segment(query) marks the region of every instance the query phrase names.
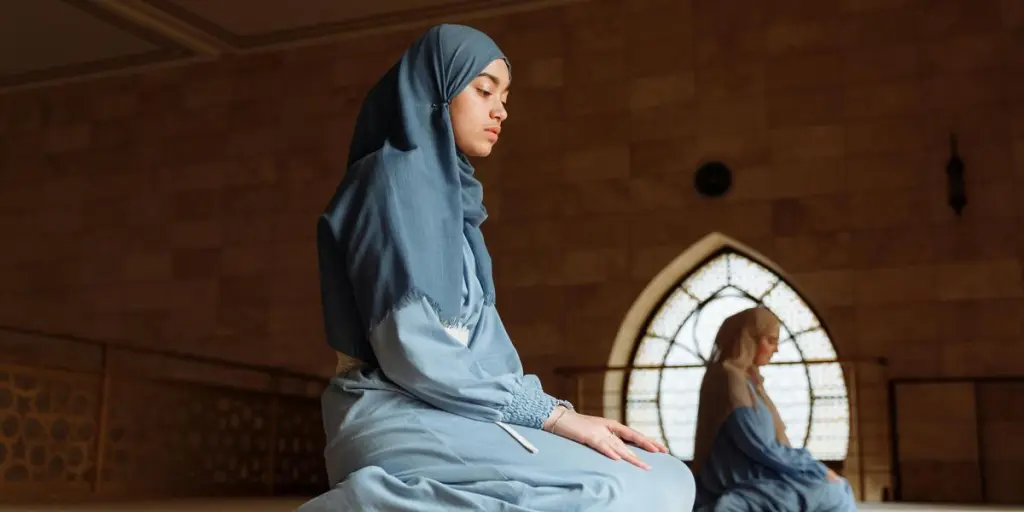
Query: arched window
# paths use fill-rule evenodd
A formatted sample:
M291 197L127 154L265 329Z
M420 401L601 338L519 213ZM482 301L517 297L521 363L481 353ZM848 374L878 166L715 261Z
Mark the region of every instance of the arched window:
M760 305L770 308L782 322L779 350L769 366L762 369L766 387L787 427L787 434L794 447L805 447L818 459L840 461L846 458L849 435L849 410L845 382L828 331L804 299L777 273L731 247L722 246L698 264L667 292L639 330L631 360L634 366L678 366L677 368L635 369L626 374L622 389L625 401L625 422L632 427L667 444L673 454L685 460L692 459L700 384L716 333L726 317L745 308Z

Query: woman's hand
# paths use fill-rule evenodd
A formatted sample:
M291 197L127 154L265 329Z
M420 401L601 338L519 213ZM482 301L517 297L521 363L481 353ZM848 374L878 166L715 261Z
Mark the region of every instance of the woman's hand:
M659 443L628 427L610 419L579 414L573 411L563 409L555 411L543 429L560 436L587 445L614 460L624 460L644 469L651 469L626 445L626 441L651 452L668 453L668 449Z

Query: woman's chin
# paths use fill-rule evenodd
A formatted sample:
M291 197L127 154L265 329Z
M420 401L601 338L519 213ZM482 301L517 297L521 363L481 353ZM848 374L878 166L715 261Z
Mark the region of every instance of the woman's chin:
M492 152L493 148L493 144L484 142L480 144L476 147L474 152L471 156L479 158L483 158L489 156Z
M497 139L493 140L489 138L481 138L472 141L468 148L467 155L471 157L483 158L491 155L494 147L497 143Z

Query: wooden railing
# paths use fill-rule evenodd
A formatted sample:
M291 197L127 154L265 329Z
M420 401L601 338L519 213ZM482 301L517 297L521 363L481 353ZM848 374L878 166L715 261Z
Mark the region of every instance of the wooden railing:
M281 369L132 346L124 343L0 326L0 502L58 502L123 499L206 496L316 495L327 487L322 453L324 436L318 400L327 378Z

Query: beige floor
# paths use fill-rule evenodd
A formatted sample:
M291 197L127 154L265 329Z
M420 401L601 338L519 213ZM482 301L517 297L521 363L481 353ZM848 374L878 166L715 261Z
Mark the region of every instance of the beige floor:
M99 504L64 506L0 506L0 512L26 512L30 511L45 512L65 511L70 512L97 512L102 511L121 512L125 511L144 512L221 512L234 511L257 512L283 512L294 511L303 501L292 499L286 500L264 499L236 500L200 500L157 502L141 502L110 504ZM1006 511L1024 511L1024 507L976 507L964 505L943 506L916 504L863 504L859 510L883 512L895 511L912 512L923 511L946 512L983 512Z
M934 512L985 512L1008 511L1024 511L1024 506L1010 507L992 507L965 505L941 505L919 504L897 504L888 503L884 504L862 504L858 510L885 512L897 511L910 512L936 511Z
M148 502L144 501L124 503L68 505L49 505L43 506L21 505L0 505L0 512L55 512L59 511L76 512L125 512L129 511L138 512L222 512L233 511L256 512L288 512L293 511L302 504L304 500L288 499L263 499L219 499L197 500L180 500L160 502Z

